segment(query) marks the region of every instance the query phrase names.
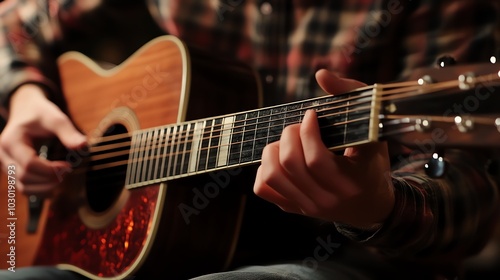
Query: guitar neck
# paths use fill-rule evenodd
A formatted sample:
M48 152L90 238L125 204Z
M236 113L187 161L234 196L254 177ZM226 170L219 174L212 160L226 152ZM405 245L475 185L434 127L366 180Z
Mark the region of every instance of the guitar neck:
M377 140L377 129L373 129L377 116L373 87L368 87L337 96L328 96L245 112L137 131L132 135L127 172L127 186L136 187L220 169L227 169L260 162L264 147L271 142L278 141L285 127L292 124L300 123L306 111L313 108L317 113L322 138L326 146L333 150Z

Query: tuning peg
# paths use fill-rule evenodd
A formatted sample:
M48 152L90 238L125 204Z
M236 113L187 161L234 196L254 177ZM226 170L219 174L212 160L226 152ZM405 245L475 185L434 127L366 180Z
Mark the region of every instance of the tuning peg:
M452 56L446 55L439 57L436 63L438 68L442 68L454 65L456 64L456 60Z
M490 63L493 64L500 63L500 48L497 48L497 49L494 54L490 57Z
M433 154L431 159L424 166L425 172L429 177L434 178L440 178L444 176L446 172L447 168L447 164L443 156L436 152L436 153Z
M423 76L417 80L417 83L422 86L425 85L432 84L434 82L431 76L427 75L425 75Z
M458 130L463 133L466 133L470 131L474 128L474 122L471 118L464 116L465 117L457 116L454 119L455 124Z

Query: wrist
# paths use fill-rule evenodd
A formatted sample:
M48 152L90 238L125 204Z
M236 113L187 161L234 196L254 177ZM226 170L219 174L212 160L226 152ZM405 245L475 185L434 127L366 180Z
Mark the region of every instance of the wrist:
M26 102L44 100L48 100L48 95L44 89L40 86L32 83L28 83L22 85L15 90L11 95L8 106L9 111L13 111L20 103L24 106Z

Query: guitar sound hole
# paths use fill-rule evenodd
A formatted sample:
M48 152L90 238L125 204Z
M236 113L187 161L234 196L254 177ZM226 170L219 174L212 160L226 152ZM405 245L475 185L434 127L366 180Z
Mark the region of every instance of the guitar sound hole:
M108 128L103 137L103 141L94 146L91 153L92 159L87 174L86 188L88 203L91 209L96 212L102 212L108 209L116 201L123 189L125 182L127 163L131 140L127 133L127 129L122 124L115 124Z

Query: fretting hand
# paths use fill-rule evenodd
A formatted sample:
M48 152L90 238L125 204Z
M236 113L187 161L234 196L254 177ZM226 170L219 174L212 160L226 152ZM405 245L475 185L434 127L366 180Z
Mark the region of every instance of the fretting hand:
M321 139L316 114L313 110L308 110L302 123L287 126L284 130L280 140L266 146L263 152L261 165L258 170L254 187L254 192L264 199L275 204L285 211L305 215L330 221L345 223L360 228L371 228L383 222L391 212L394 204L394 196L390 173L390 165L387 144L382 142L367 144L346 149L343 156L337 156L327 149ZM340 78L325 70L321 70L315 75L319 84L327 93L338 94L364 86L364 84L357 81Z

